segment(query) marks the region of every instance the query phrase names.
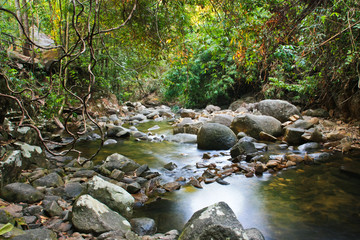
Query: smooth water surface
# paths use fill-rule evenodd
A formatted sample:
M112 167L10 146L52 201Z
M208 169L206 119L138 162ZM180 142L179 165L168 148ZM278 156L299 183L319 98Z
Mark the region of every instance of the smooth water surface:
M245 228L256 227L263 233L266 239L360 239L360 179L346 175L340 171L340 165L347 161L359 162L359 159L345 159L339 158L331 162L309 166L299 166L295 168L284 170L276 175L265 174L260 177L247 178L243 175L233 175L225 179L231 185L221 185L217 183L206 185L202 183L204 189L197 189L191 186L187 186L178 191L167 193L159 199L149 203L135 211L135 217L149 217L154 219L157 223L159 233L174 229L180 230L195 211L219 201L225 201L233 210L238 218ZM161 172L165 180L173 181L171 173L161 168L165 163L172 162L177 164L181 174L188 175L194 174L194 168L189 168L188 172L182 173L180 169L186 169L187 165L193 165L197 162L202 162L202 156L204 152L197 149L196 144L182 144L166 142L153 143L144 141L140 142L131 139L121 141L117 144L105 146L97 158L98 163L110 154L117 152L131 158L141 164L148 164L152 169ZM151 122L137 127L144 132L155 124L161 127L158 131L159 134L171 134L171 126L166 123L157 123ZM229 164L227 155L213 159L219 164ZM221 152L212 151L213 154Z

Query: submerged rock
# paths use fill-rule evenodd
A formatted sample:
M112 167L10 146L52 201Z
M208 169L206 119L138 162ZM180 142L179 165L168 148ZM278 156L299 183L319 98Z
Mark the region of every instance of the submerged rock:
M198 134L198 147L199 149L210 150L226 150L234 146L237 140L236 136L233 131L229 128L223 125L216 123L207 123L201 128Z

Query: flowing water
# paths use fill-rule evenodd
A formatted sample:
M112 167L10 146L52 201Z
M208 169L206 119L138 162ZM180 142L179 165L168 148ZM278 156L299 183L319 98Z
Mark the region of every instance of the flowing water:
M177 191L165 194L159 199L153 201L135 210L134 217L150 217L156 221L159 232L165 232L172 229L180 230L195 211L219 201L224 201L232 208L238 218L245 228L257 227L267 239L360 239L360 179L353 176L349 176L340 171L340 166L347 162L358 164L360 159L351 159L339 157L330 162L312 166L305 165L285 170L273 175L267 173L260 177L247 178L243 175L233 175L225 179L231 185L221 185L217 183L203 185L204 189L197 189L191 186L186 186ZM131 139L122 141L116 144L105 146L96 160L100 162L115 151L136 161L140 164L148 164L151 169L160 172L166 181L177 177L169 171L162 169L163 165L169 162L175 162L179 168L178 174L185 176L196 173L196 168L186 167L202 161L202 156L204 152L197 149L196 144L185 144L171 143L166 141L157 143L143 141L138 142ZM160 126L159 130L153 132L161 134L171 134L171 126L166 123L158 123L150 122L136 127L143 132L156 124ZM221 156L219 151L212 151L211 154L219 153L220 157L214 159L219 164L228 164L228 156ZM91 144L86 147L91 150Z

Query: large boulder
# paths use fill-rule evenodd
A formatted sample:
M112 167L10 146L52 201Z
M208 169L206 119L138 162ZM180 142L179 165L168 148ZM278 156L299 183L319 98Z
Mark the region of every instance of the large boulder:
M120 138L129 137L130 135L130 130L121 126L118 126L110 124L108 125L107 126L107 137L110 138Z
M228 127L230 127L231 124L234 118L233 116L226 114L217 114L212 118L211 122L215 123L219 123L224 125Z
M126 217L130 217L132 215L133 207L135 201L133 197L125 190L121 187L117 185L111 183L100 178L100 177L95 176L87 183L87 193L96 199L105 204L110 208L115 211Z
M21 183L13 183L6 185L2 190L2 198L10 202L20 202L33 203L42 200L45 196L39 191L30 185L29 184Z
M295 114L301 116L301 115L298 109L292 104L286 101L282 100L273 100L270 99L261 101L257 104L257 108L262 114L274 117L279 120L279 121L284 122L288 121L290 116L295 115Z
M80 231L87 232L93 232L97 234L106 232L111 231L120 231L125 233L129 231L131 227L130 223L122 216L116 212L112 210L104 204L95 199L89 195L86 194L79 197L73 206L72 217L72 222L75 227Z
M229 128L221 124L215 123L207 123L203 125L203 126L200 130L197 136L198 138L198 147L199 149L210 150L226 150L230 148L234 145L235 145L237 140L236 136L233 131Z
M245 231L240 222L239 222L231 208L224 202L219 202L215 204L204 208L194 213L190 220L186 223L182 232L178 240L197 240L218 239L216 240L225 239L249 239Z
M128 158L120 154L116 153L113 154L107 157L103 164L100 166L109 170L110 171L114 171L112 170L116 169L120 170L124 172L128 172L136 170L140 165L131 159Z
M231 124L230 128L237 134L240 132L243 132L250 136L255 138L258 139L260 138L260 132L264 132L274 136L280 136L282 133L281 122L275 118L270 116L255 115L249 114L242 114L237 116L236 116Z

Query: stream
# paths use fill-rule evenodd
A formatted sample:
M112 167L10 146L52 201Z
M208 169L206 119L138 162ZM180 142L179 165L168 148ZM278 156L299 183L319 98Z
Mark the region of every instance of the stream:
M207 184L202 183L203 189L198 189L191 186L184 186L180 190L166 193L160 197L134 210L134 217L150 217L156 221L159 232L165 232L172 229L180 230L195 211L219 201L224 201L232 208L244 228L258 228L267 239L358 239L360 232L360 179L356 177L347 175L340 171L340 166L346 162L359 163L359 159L354 159L338 156L330 162L314 165L300 165L294 168L285 169L274 175L267 173L249 178L241 174L234 174L225 179L231 185L221 185L217 183ZM205 161L201 158L206 151L198 150L196 144L181 144L164 141L160 142L136 141L132 139L118 141L118 143L105 146L95 160L99 164L109 155L115 152L119 153L134 160L140 164L147 164L153 170L160 172L164 182L170 182L181 176L188 177L198 174L194 163ZM172 126L165 122L148 122L135 127L140 131L148 132L148 129L156 125L161 127L152 133L168 135L172 134ZM208 160L215 162L219 167L230 163L225 151L210 151L211 155L217 154L219 156ZM161 167L170 162L175 163L178 167L173 171L169 171ZM97 146L95 141L82 146L88 149Z

